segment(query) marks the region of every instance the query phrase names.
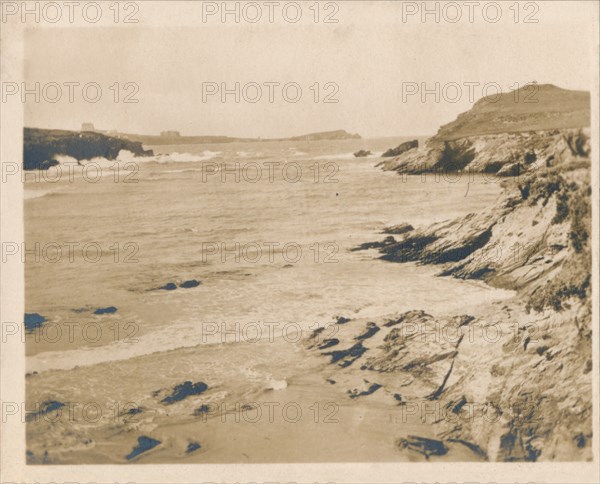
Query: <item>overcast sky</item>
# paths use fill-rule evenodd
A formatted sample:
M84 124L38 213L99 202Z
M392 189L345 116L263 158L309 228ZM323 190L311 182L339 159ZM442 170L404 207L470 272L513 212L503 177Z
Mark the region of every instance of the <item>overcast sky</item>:
M83 121L92 122L97 128L155 135L164 130L178 130L183 135L224 135L250 137L281 137L340 128L366 137L432 134L472 105L466 83L480 83L472 88L476 99L481 98L483 84L490 83L492 95L497 84L504 90L530 82L551 83L567 89L589 90L592 78L591 47L595 43L591 23L595 7L592 2L538 3L540 9L533 16L539 23L522 23L528 11L522 10L517 24L509 2L502 2L502 18L496 23L486 22L476 9L473 24L467 20L466 6L458 23L422 21L419 14L402 19L402 3L338 2L337 23L322 23L323 17L334 10L320 11L320 22L315 24L310 2L302 3L302 19L296 23L286 22L278 9L271 24L262 1L263 18L254 24L244 21L222 23L217 15L202 19L202 2L139 2L138 24L102 22L84 27L43 24L25 33L25 78L30 88L33 83L96 82L103 89L99 102L84 102L80 87L74 87L75 102L70 103L66 86L58 103L26 102L26 126L78 129ZM403 82L434 89L436 84L457 83L463 91L453 103L457 90L448 90L438 103L430 94L423 103L419 94L403 99ZM232 90L237 82L248 88L243 92L250 99L258 93L251 83L260 84L263 97L255 104L242 99L237 104L232 93L222 102L220 93L203 99L202 91L223 83ZM282 85L295 82L303 89L298 103L283 99ZM269 87L263 83L281 83L273 87L274 103L269 103ZM128 81L140 87L137 93L123 87ZM115 81L119 83L120 101L114 102ZM123 103L123 96L128 93L139 103ZM286 93L290 100L298 94L290 84ZM315 83L319 83L319 102L315 102ZM327 94L338 103L323 103Z

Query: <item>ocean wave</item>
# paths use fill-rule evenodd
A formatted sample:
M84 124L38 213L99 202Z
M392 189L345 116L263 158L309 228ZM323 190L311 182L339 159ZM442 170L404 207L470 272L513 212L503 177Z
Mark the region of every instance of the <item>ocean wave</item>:
M316 160L344 160L361 159L356 157L355 157L353 151L348 153L339 153L330 155L326 155L318 156L310 158ZM382 152L375 152L363 158L368 158L368 159L381 157Z
M57 193L59 191L57 190L35 190L25 189L23 193L25 195L23 196L24 200L27 200L39 198Z
M308 155L308 153L301 151L294 147L291 147L286 150L288 155L291 156L304 156Z
M265 153L261 151L237 151L236 153L235 151L235 156L241 158L257 158L262 157L266 154Z
M79 169L83 170L86 165L94 164L103 167L113 166L117 163L126 163L130 162L137 163L149 163L153 162L158 163L200 162L205 161L218 157L222 152L218 152L206 150L199 154L183 153L174 152L172 153L159 154L151 156L135 156L135 154L126 150L121 150L115 160L110 160L103 157L95 157L88 159L77 160L76 158L66 155L57 155L54 157L61 165L70 166L76 171Z
M183 153L176 152L170 153L159 154L152 156L137 157L132 153L123 149L117 157L117 161L122 162L134 162L138 163L143 162L170 163L177 162L177 163L184 162L200 162L209 160L219 156L222 152L206 150L199 154Z

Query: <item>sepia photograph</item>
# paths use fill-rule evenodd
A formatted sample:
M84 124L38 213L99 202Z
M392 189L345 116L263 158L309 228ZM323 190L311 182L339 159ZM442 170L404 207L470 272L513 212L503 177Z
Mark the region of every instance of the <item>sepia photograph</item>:
M599 4L594 1L81 1L1 1L1 116L2 310L0 482L123 482L136 483L274 482L385 483L424 482L598 482L598 218Z

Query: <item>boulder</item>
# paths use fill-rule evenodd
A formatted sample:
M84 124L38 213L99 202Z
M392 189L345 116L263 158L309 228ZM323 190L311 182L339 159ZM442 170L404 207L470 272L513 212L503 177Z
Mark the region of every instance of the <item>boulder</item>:
M198 286L202 283L194 279L191 280L186 281L182 283L181 283L179 287L184 288L193 288Z
M113 306L109 306L109 307L95 309L94 314L98 315L109 314L113 314L117 312L117 308Z
M177 289L177 285L174 283L170 282L165 285L158 288L158 289L163 290L171 291Z
M138 439L138 445L133 449L131 453L126 456L126 460L131 460L141 454L148 451L157 446L161 443L161 441L145 436L140 436Z
M182 384L177 385L172 389L172 393L161 400L161 404L169 405L179 401L183 400L189 396L196 395L200 394L204 392L208 389L208 385L203 382L192 383L191 381L187 381Z
M24 322L25 328L27 332L32 332L41 327L47 320L45 317L37 313L25 313Z

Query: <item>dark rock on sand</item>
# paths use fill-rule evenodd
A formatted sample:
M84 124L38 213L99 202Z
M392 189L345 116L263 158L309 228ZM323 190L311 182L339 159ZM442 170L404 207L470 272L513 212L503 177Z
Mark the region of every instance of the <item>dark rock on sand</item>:
M500 438L500 450L503 456L503 460L509 462L536 462L541 454L541 450L532 445L531 433L524 435L521 433L520 429L512 429Z
M359 391L356 389L352 390L348 390L348 393L351 399L355 399L363 396L367 396L373 393L383 386L375 383L370 386L367 390Z
M367 339L371 337L379 331L380 331L380 329L375 323L371 322L367 323L366 331L354 339L358 340L362 340Z
M327 338L329 339L324 339L322 344L317 348L320 349L325 349L330 347L335 346L340 343L340 340L336 338Z
M78 314L90 311L92 309L88 307L81 307L79 308L75 308L70 310L74 313L76 313Z
M133 407L122 413L124 414L121 415L136 415L144 412L143 408L139 407Z
M61 402L53 400L49 400L41 403L38 410L34 412L27 413L26 417L26 421L31 422L29 421L37 420L38 417L46 415L52 412L60 409L66 405Z
M417 452L422 455L428 460L431 456L442 456L448 453L448 447L445 445L443 441L410 435L405 439L399 439L397 444L400 449L408 449Z
M372 152L368 150L360 150L354 153L355 158L356 157L366 157L372 154Z
M113 314L117 312L117 308L113 306L109 306L109 307L95 309L94 314L98 315L109 314Z
M462 445L466 447L480 457L487 460L487 456L486 452L477 445L473 443L461 439L451 438L447 442L453 443L457 443Z
M177 289L177 285L174 283L170 282L165 285L158 288L158 289L163 290L171 291Z
M402 143L395 148L390 149L383 153L381 157L392 157L399 156L404 153L414 148L418 148L418 140L413 140Z
M47 320L45 317L37 313L25 313L24 318L24 322L25 328L27 332L32 332L41 327Z
M206 414L210 412L210 407L207 405L203 404L194 411L194 416L198 416Z
M313 330L311 334L307 340L306 344L309 349L311 349L319 346L320 337L321 333L325 330L325 327L319 327L314 330Z
M390 236L386 237L383 241L377 242L367 242L362 244L357 247L351 248L350 251L356 251L372 249L383 249L389 246L394 246L398 244L394 237L390 235Z
M198 286L202 283L194 279L191 280L186 281L182 283L181 283L179 287L184 288L193 288Z
M126 460L131 460L143 453L148 451L161 444L161 441L145 436L140 436L138 439L138 445L133 449L131 453L126 456Z
M42 457L41 458L36 456L34 452L30 450L26 450L26 458L27 464L50 464L52 463L49 457L49 454L47 450L45 450Z
M338 363L339 366L343 367L347 367L351 365L368 350L363 346L362 342L360 342L345 350L340 350L324 353L322 354L326 356L331 356L331 363Z
M427 315L424 310L414 310L413 311L409 311L401 315L400 317L387 321L383 326L388 327L392 327L407 321L411 321L415 318L419 320Z
M201 448L201 444L200 443L195 441L191 441L188 445L186 451L187 454L189 454Z
M182 400L189 396L196 395L200 394L204 392L208 389L208 385L203 382L192 383L191 381L187 381L182 384L176 385L173 389L172 393L168 396L161 400L161 403L169 405Z
M336 324L338 324L340 325L348 323L350 320L351 319L342 316L338 316L337 318L336 316Z

